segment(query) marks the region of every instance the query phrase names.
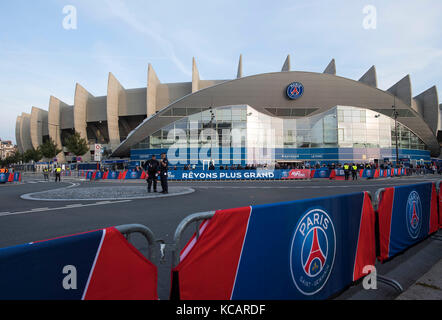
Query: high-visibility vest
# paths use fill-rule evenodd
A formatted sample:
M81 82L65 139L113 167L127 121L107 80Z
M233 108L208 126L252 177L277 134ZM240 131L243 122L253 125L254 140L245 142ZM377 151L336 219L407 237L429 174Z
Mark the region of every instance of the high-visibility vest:
M344 170L348 170L349 168L349 166L348 165L344 165Z
M355 170L357 170L357 166L353 166L353 170L357 171Z
M62 169L61 171L61 168L57 168L56 171L57 173L61 173Z
M0 168L0 173L6 173L5 169L3 167L1 170Z

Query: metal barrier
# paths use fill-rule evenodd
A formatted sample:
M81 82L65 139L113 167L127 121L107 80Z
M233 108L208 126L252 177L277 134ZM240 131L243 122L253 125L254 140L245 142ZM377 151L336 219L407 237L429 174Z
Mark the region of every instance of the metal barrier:
M130 241L130 236L135 233L138 233L144 236L148 243L148 258L151 262L155 263L156 256L155 253L154 248L156 241L154 233L147 227L143 225L139 224L128 224L124 225L116 226L115 228L126 237L127 241Z
M390 286L400 293L403 292L403 288L399 282L395 280L381 275L377 275L377 278L380 282ZM375 193L375 197L372 203L375 211L376 217L376 225L378 226L379 216L378 215L378 209L380 201L381 201L382 195L385 190L385 188L379 188ZM379 239L379 231L377 226L376 234L377 233L377 245L378 247Z
M440 186L442 182L442 180L440 180L436 182L436 190L438 197L438 204L439 225L439 229L442 229L442 212L441 204L442 200L440 196L440 190L441 192ZM439 235L435 234L431 236L431 238L440 241L442 241L442 235Z
M215 215L215 211L207 211L209 212L204 212L192 214L182 220L178 226L175 232L173 245L172 252L172 267L175 268L180 262L180 243L182 235L189 225L195 222L196 223L195 228L195 234L197 241L200 235L199 231L199 227L200 227L198 222L205 220L210 219Z

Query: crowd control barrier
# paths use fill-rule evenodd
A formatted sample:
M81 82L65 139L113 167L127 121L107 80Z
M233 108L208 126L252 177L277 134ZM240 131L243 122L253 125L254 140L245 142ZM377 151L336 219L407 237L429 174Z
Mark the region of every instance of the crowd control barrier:
M133 233L141 233L148 241L150 251L155 243L154 235L147 227L140 225L125 225L95 231L7 248L0 249L0 300L107 300L157 300L157 267L150 261L153 257L152 250L148 260L131 244L126 240L123 234L128 236Z
M391 258L424 239L438 230L438 204L436 186L433 182L380 189L376 192L375 201L377 210L379 229L379 252L378 259L382 262Z
M312 169L311 172L311 178L330 178L331 172L331 170L327 168L321 168L317 169Z
M0 173L0 183L15 182L21 182L22 180L22 178L21 173L17 172L13 173Z
M212 299L219 300L229 299L236 300L248 299L257 300L326 299L338 293L365 275L363 270L366 265L374 265L376 258L375 231L375 215L368 191L354 194L232 209L192 215L185 219L179 226L175 235L171 298L186 300ZM181 236L189 224L196 221L203 221L195 234L183 249L179 252Z
M438 194L438 212L439 218L438 216L439 225L439 229L442 229L442 196L441 183L442 181L438 181L436 185L437 190Z

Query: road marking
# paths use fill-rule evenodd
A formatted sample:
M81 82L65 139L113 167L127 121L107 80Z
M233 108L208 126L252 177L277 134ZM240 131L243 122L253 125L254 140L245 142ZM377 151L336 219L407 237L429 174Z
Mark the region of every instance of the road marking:
M60 210L70 209L84 207L96 206L112 204L128 202L133 201L131 200L121 200L119 201L105 201L89 204L75 204L67 205L63 207L51 208L34 208L30 210L18 212L4 212L0 213L0 217L7 216L25 214L41 212L55 211Z

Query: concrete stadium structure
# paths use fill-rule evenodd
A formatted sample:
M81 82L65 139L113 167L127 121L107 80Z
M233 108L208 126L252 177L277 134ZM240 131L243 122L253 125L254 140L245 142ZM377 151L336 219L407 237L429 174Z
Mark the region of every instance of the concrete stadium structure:
M201 80L194 57L192 63L192 81L181 83L161 83L152 66L148 65L146 88L126 89L111 72L108 77L107 96L95 97L78 83L75 89L74 106L69 105L52 96L50 98L48 111L33 107L31 114L23 113L16 118L16 141L20 152L37 147L51 137L63 151L57 157L60 162L70 161L70 157L63 146L64 138L76 131L89 142L92 151L84 156L82 160L90 160L93 154L93 145L100 142L111 152L113 157L130 157L140 160L147 158L149 154L165 150L170 144L164 142L164 138L154 139L162 134L164 128L176 128L176 123L195 115L207 113L216 114L230 106L230 115L235 114L234 109L248 110L248 115L255 111L262 117L281 120L282 150L287 144L297 156L280 155L283 159L310 160L318 159L336 161L341 159L358 161L384 157L393 158L392 151L396 144L389 133L389 143L376 143L388 129L377 126L378 134L375 143L368 138L373 113L376 119L382 117L385 125L393 116L393 104L398 112L397 120L401 126L401 137L408 142L399 146L403 150L422 150L413 158L427 160L431 157L439 157L442 138L442 114L435 86L413 97L410 75L406 76L386 91L377 88L376 67L372 67L357 81L337 76L334 58L322 73L291 71L290 55L285 59L281 72L269 73L243 77L243 61L240 55L236 80ZM323 131L336 129L336 138L324 135L319 143L315 135L300 139L295 138L302 132L290 129L291 124L299 126L303 118L315 119L309 130L317 130L319 120ZM351 128L345 127L345 119L350 119L351 115L358 114L358 120L367 124L365 138L357 142L358 134L351 135ZM377 149L377 154L373 156L343 158L339 156L343 148ZM302 84L303 95L297 99L290 99L287 95L287 87L294 82ZM336 155L322 158L313 153L327 152L326 148L336 148ZM302 148L312 150L316 148L318 152L310 151L310 156L300 156L298 151ZM341 119L331 125L324 123L327 116ZM286 142L288 133L295 136L292 144ZM412 152L401 152L401 156L412 158ZM370 154L373 150L366 150L361 153ZM352 137L346 142L348 131ZM356 132L358 128L354 125L352 129ZM145 150L138 153L133 150Z

